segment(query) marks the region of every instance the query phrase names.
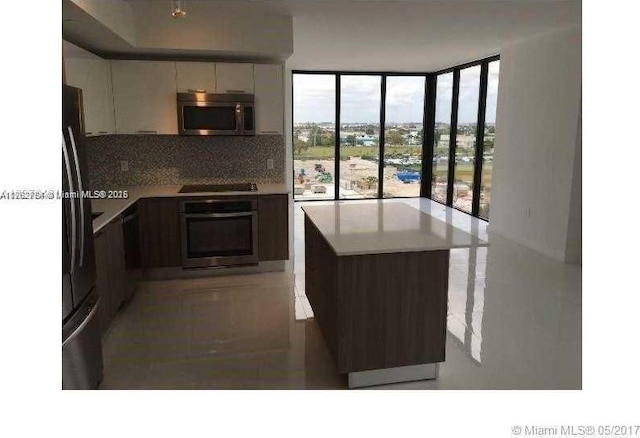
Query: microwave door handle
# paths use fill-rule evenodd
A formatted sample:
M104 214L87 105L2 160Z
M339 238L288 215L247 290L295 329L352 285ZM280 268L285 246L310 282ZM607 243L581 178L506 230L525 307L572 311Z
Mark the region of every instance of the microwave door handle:
M71 252L70 275L73 275L74 271L76 255L76 245L77 235L76 216L75 201L72 197L70 198L71 220ZM62 141L62 145L63 153L67 174L69 189L69 195L72 196L75 192L74 190L69 155L65 138L63 132Z
M241 134L242 134L244 127L244 113L243 108L238 102L235 107L236 109L236 133Z
M83 191L82 177L80 169L78 153L74 138L72 127L68 125L68 129L74 157L78 186L78 198L80 209L80 247L79 266L82 267L83 265L84 252L85 218Z

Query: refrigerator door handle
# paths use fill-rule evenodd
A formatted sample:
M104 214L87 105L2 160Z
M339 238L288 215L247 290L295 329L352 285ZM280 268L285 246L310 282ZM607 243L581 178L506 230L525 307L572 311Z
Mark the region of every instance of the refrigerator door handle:
M70 209L71 207L71 252L70 275L73 275L75 266L76 252L77 229L76 220L76 216L75 201L71 197ZM69 188L69 195L73 197L74 190L69 155L65 138L63 132L62 141L62 146L65 164L67 171L67 176Z
M82 178L80 170L78 154L75 142L72 128L68 125L68 129L71 143L74 156L75 165L78 184L78 197L80 208L80 246L79 267L83 266L84 253L85 221L85 217L83 193L83 189Z

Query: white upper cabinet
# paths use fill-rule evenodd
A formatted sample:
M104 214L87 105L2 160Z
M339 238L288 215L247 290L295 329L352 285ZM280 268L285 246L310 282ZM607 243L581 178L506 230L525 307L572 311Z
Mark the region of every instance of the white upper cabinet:
M83 99L83 107L85 134L89 136L111 134L115 133L113 100L111 82L110 62L95 56L81 57L64 57L66 84L82 89Z
M254 66L255 92L255 114L256 134L283 134L283 112L284 106L282 66L280 65L257 64Z
M254 65L247 63L215 63L216 75L216 93L245 93L254 94Z
M202 89L209 93L215 93L215 63L197 62L176 62L176 70L177 92L187 92L190 90Z
M86 135L121 134L177 134L176 92L185 92L189 90L202 89L209 93L246 93L255 95L255 134L283 134L284 102L282 65L276 64L190 62L105 60L78 48L74 48L64 57L66 82L83 90L85 129Z
M113 90L116 121L116 134L177 134L176 85L176 66L174 62L152 61L112 61L112 72Z

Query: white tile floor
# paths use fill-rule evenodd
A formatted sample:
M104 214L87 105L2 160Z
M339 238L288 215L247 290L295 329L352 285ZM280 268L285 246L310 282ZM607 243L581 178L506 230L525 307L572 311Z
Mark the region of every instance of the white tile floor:
M100 388L249 389L311 389L346 388L346 381L336 371L304 294L304 254L303 213L298 202L295 207L294 273L276 273L180 280L143 282L137 295L118 316L105 340L105 378ZM560 263L491 233L485 222L425 199L401 199L387 202L404 202L491 242L488 248L451 251L450 264L448 331L446 357L437 380L383 386L379 389L581 389L581 267Z

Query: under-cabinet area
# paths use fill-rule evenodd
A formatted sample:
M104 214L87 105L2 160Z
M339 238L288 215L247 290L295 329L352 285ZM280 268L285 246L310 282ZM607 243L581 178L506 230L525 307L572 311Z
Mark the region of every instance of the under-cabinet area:
M135 293L138 280L160 278L165 279L224 274L276 271L284 271L284 263L289 257L289 193L269 193L264 195L168 196L164 187L164 196L157 196L163 189L146 188L147 197L141 196L130 202L123 200L94 200L94 233L96 260L97 290L100 297L99 316L101 331L105 334L119 310ZM244 206L254 206L254 210L234 211Z

